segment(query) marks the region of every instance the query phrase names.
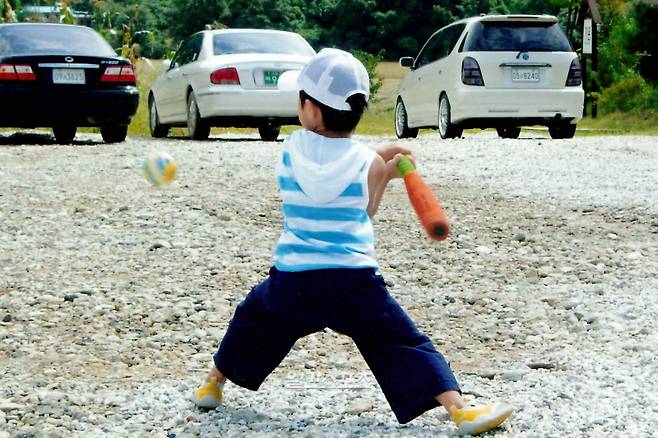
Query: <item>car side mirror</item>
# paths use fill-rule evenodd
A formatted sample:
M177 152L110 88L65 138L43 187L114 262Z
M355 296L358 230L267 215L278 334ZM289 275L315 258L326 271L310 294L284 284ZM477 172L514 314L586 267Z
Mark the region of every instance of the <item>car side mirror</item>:
M162 61L161 69L164 73L165 72L169 70L172 64L171 61L172 60L166 59Z
M413 68L414 64L414 58L412 57L407 57L402 57L399 59L399 63L401 67Z

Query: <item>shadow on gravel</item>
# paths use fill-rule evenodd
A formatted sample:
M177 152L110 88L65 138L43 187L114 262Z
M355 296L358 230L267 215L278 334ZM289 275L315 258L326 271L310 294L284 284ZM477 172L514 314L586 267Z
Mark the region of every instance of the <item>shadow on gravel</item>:
M321 415L296 415L295 420L287 416L271 416L264 412L251 407L246 408L234 407L223 405L213 411L198 410L191 416L191 420L197 423L200 427L201 436L223 436L232 430L238 429L248 425L249 433L254 433L296 432L301 435L314 436L310 431L320 432L319 436L371 436L452 436L455 430L451 422L438 420L435 426L430 428L426 426L410 424L401 425L396 423L393 418L388 422L384 422L379 418L370 418L366 415L348 415L339 422L332 416L328 418ZM221 418L221 422L217 422L217 418Z
M263 141L258 137L210 137L206 140L192 140L188 137L183 135L179 136L171 136L171 135L167 137L167 139L176 140L183 140L196 141L209 143L218 142L216 143L241 142L246 142ZM283 142L284 137L286 136L282 136L273 142ZM160 140L167 140L165 139L157 139Z
M0 146L38 145L59 145L55 140L55 139L52 135L45 132L15 132L8 135L0 132ZM83 140L78 139L73 141L70 145L97 145L103 143L102 141L95 142L87 139Z

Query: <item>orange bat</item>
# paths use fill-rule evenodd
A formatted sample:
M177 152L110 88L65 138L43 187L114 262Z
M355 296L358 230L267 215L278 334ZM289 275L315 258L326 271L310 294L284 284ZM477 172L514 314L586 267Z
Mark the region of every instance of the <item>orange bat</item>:
M411 161L403 155L397 165L397 169L403 177L409 198L412 205L416 212L422 226L424 227L430 238L441 241L447 238L449 230L448 223L443 209L431 189L425 182L420 175L416 173L415 168Z

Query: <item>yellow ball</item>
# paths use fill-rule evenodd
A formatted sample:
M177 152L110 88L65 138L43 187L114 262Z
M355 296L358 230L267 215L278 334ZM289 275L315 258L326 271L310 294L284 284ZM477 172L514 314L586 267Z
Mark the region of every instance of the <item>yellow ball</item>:
M170 184L176 177L177 169L177 164L171 156L162 152L156 152L144 161L142 168L143 174L147 181L154 186L158 186Z

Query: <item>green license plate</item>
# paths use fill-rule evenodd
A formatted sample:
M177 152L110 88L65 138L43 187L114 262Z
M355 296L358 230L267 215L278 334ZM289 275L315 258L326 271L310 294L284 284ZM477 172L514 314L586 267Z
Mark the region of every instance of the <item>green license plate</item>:
M264 84L267 85L277 85L278 80L281 73L280 71L264 71Z

